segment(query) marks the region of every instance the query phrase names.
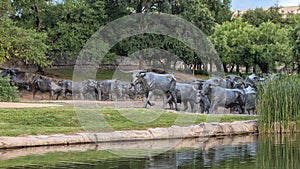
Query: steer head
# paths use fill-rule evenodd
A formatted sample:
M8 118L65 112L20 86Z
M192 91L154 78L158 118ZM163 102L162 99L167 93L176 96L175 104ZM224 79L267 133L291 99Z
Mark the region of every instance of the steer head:
M202 89L200 93L202 96L207 95L209 94L210 88L212 84L208 83L204 83L202 87Z
M145 82L144 81L144 77L146 76L146 72L142 71L140 72L135 73L132 75L131 86L135 86L137 84Z
M232 88L234 87L235 83L237 83L238 79L241 79L241 77L234 75L229 75L225 76L227 84L227 87Z
M224 77L232 82L239 80L237 79L241 79L241 77L240 76L232 75L228 75Z

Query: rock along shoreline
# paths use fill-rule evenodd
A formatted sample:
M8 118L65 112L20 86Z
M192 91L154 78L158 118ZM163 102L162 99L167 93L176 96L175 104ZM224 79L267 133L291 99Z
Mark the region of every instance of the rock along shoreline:
M258 133L258 120L250 120L248 121L240 121L219 123L215 122L207 123L209 122L202 123L195 125L186 127L174 126L166 128L150 128L146 130L131 130L117 131L106 133L79 133L71 135L60 134L46 135L40 135L20 136L16 137L0 136L0 149L14 148L31 147L42 146L63 145L80 144L95 143L110 142L133 141L153 140L174 139L193 138L202 137L225 136L230 135L234 135L249 134Z

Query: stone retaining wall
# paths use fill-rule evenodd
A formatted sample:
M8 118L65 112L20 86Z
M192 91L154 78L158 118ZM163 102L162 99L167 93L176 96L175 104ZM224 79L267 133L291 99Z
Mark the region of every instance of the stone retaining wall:
M250 121L238 121L230 123L203 123L196 125L185 127L174 126L167 128L152 128L145 130L136 130L116 131L108 133L79 133L72 135L57 134L51 135L44 135L16 137L0 137L0 149L9 148L29 147L40 146L58 145L81 144L86 143L105 142L128 141L149 140L168 139L185 138L208 137L215 136L236 135L243 134L258 133L258 123L255 119Z
M175 149L179 150L183 148L188 148L206 150L204 151L214 148L231 145L231 146L235 146L247 144L256 143L258 138L258 134L252 134L248 135L228 136L215 137L211 137L207 138L206 137L187 139L151 140L136 141L116 142L109 142L85 144L76 144L68 145L50 146L52 147L47 146L31 147L11 149L2 149L0 152L0 160L10 159L15 158L22 156L35 155L39 155L52 152L68 152L79 151L81 152L91 150L99 151L103 150L118 154L119 155L134 155L134 152L138 152L139 157L142 157L141 150L147 150L145 155L146 156L151 152L150 154L158 153L158 154L171 149ZM124 154L126 152L129 154ZM123 154L119 153L122 152Z

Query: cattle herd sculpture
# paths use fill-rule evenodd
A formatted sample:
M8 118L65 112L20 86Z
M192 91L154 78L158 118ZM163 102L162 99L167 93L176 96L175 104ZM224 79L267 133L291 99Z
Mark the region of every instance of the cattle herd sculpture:
M217 108L223 108L230 109L230 113L237 112L241 114L255 114L256 92L257 84L266 82L266 80L275 78L275 76L269 75L264 78L260 78L256 75L252 74L244 78L234 75L230 75L223 77L213 77L207 80L189 80L181 82L178 82L173 74L162 74L141 70L128 71L125 73L132 73L131 82L125 82L118 79L95 81L97 80L88 79L81 82L77 82L70 80L62 80L57 82L39 77L36 78L31 82L19 79L16 75L15 70L2 71L2 77L9 76L11 84L16 86L20 89L33 90L33 96L34 100L37 92L46 93L44 92L50 93L50 99L67 99L67 95L72 95L73 99L86 100L138 100L143 99L144 103L143 107L145 108L149 105L152 106L155 104L151 100L152 96L159 96L163 101L162 109L169 105L170 109L203 113L209 113L214 114L220 112ZM183 103L183 109L179 108L178 103Z

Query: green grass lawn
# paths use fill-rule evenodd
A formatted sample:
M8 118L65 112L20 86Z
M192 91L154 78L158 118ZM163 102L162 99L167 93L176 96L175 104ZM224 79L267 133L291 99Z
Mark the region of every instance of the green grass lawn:
M60 79L67 79L71 80L73 78L73 74L74 68L72 67L63 67L65 68L50 69L46 69L45 71L46 75L49 75L54 76ZM101 80L112 79L115 70L105 70L99 69L96 74L96 80Z
M182 126L187 126L208 121L215 121L228 122L240 120L250 120L255 119L258 117L248 116L235 116L231 115L225 116L211 116L211 114L207 120L207 115L199 114L194 114L178 112L169 112L162 110L157 110L137 108L118 109L114 108L101 108L95 109L85 108L75 111L73 106L62 106L64 107L33 108L11 109L8 108L4 109L0 109L0 136L10 136L29 135L46 134L63 133L68 134L85 131L94 132L104 132L116 130L129 130L134 129L141 130L156 127L169 127L173 125Z

